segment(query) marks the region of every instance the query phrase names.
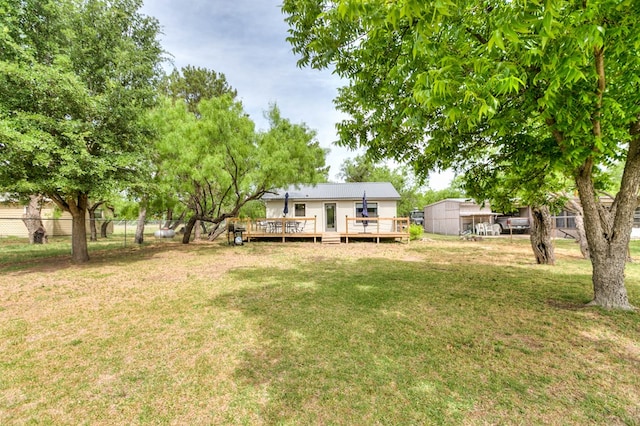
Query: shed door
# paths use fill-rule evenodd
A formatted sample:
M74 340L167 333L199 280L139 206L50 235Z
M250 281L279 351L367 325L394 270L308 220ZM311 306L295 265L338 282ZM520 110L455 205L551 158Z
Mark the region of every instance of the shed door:
M326 203L325 206L325 232L336 232L336 203Z

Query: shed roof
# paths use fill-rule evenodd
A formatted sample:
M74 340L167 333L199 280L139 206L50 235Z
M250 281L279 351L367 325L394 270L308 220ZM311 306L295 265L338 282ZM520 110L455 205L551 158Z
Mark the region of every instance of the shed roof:
M400 195L390 182L358 182L356 183L322 183L311 186L290 186L289 188L278 190L276 194L271 193L265 194L262 198L265 200L277 200L284 199L287 192L290 200L296 200L304 199L309 200L361 200L365 192L368 200L400 200Z
M469 198L447 198L435 202L430 204L424 207L428 207L440 204L447 202L451 202L460 204L471 205L478 205L473 199Z

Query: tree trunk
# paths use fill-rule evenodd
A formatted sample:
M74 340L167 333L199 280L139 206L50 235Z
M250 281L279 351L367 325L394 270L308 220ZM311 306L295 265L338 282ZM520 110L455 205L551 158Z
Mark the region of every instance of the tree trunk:
M538 264L546 264L555 265L555 254L551 239L552 221L550 211L548 206L533 206L532 211L533 221L531 231L530 240L535 257Z
M105 220L101 225L101 236L102 238L106 238L109 236L107 235L108 225L113 221L109 220Z
M187 245L190 241L191 236L194 226L195 226L198 219L196 215L193 215L189 220L185 226L185 231L183 237L182 243Z
M208 238L209 241L212 241L219 237L222 234L226 232L226 228L222 226L220 226L220 223L216 223L213 228L209 231Z
M202 226L201 228L202 222L199 220L198 219L194 225L194 232L195 230L194 240L198 240L201 238L202 232Z
M594 299L590 304L599 306L609 309L633 309L629 302L624 281L624 271L627 255L626 250L613 250L608 253L596 252L592 251L591 256L593 273Z
M77 201L70 198L67 202L72 219L72 261L75 263L84 263L89 261L86 226L86 214L88 206L88 198L86 194L81 194L77 196Z
M143 244L144 238L144 230L146 218L146 204L142 203L139 208L139 212L134 240L135 244Z
M173 209L169 208L170 209L167 209L165 224L164 222L163 228L170 229L171 223L173 219Z
M94 208L90 208L88 209L89 217L90 241L97 241L97 232L96 221L95 210Z
M577 242L579 246L584 259L590 259L588 243L586 236L582 211L575 215L575 220L577 235Z
M584 225L584 218L583 220L584 213L580 203L568 197L567 210L572 212L575 216L575 222L577 234L576 238L580 248L582 254L585 259L590 259L587 237L586 239L586 233Z
M99 201L88 208L89 217L90 241L97 241L97 234L96 215L95 213L98 208L106 202L104 201Z
M28 231L29 239L29 244L42 244L48 242L48 237L45 228L41 219L41 204L43 197L42 195L30 195L30 199L29 203L26 207L26 212L23 214L22 219Z
M627 248L630 238L633 214L636 207L638 188L640 184L640 147L637 141L630 143L629 156L636 159L628 159L621 184L621 188L610 210L601 205L596 196L591 176L592 164L586 162L576 174L575 179L584 213L585 228L592 265L592 278L594 293L594 299L589 303L607 309L620 309L629 310L634 308L629 302L624 280L624 271L627 254Z
M177 219L167 228L175 230L183 221L186 214L186 210L184 210L181 214L178 219Z

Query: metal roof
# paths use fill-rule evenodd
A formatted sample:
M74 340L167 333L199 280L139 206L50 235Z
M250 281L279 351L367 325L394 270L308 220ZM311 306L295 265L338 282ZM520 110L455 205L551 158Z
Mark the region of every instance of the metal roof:
M472 205L477 204L474 199L468 198L447 198L435 202L430 204L424 207L426 207L433 206L439 204L447 202L452 202L460 204L467 204Z
M296 200L304 199L311 200L361 200L365 192L367 199L374 200L400 200L400 195L390 182L358 182L356 183L322 183L311 186L291 186L288 188L278 190L276 194L270 193L264 195L261 199L268 200L279 200L285 198L285 193L289 193L289 199Z

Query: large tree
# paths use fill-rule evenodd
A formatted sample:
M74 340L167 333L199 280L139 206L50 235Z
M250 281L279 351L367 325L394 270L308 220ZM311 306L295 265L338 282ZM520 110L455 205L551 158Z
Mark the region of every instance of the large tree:
M181 202L180 197L176 190L175 182L162 178L163 174L161 169L164 156L180 155L178 150L190 148L179 144L172 146L166 146L161 143L154 146L149 155L150 167L150 173L144 184L129 195L139 200L138 217L134 242L141 245L144 240L144 230L147 214L165 215L165 227L175 229L181 224L189 209L189 205ZM201 101L227 95L234 99L238 93L228 83L225 75L205 68L186 66L179 71L175 69L168 75L164 76L159 83L159 92L170 99L173 103L183 105L194 117L200 119L201 115L198 108ZM161 141L165 135L159 134L156 140ZM155 127L160 129L165 128L161 123ZM157 147L162 147L162 154L158 151ZM196 225L196 230L201 229Z
M640 57L640 3L634 0L582 1L505 0L417 1L284 0L283 10L288 13L294 50L302 55L301 64L317 67L335 65L337 73L350 81L338 99L339 107L352 116L340 126L343 144L363 147L411 163L423 170L464 162L469 150L475 148L477 139L460 135L479 133L493 142L495 150L515 150L517 160L562 173L574 179L584 213L585 225L593 269L594 304L607 308L631 309L624 281L625 258L640 181ZM599 167L617 158L626 162L620 188L610 209L599 203L594 177ZM504 135L519 135L521 143L514 146L502 144Z
M89 198L95 195L96 199L117 189L124 189L139 178L149 131L139 118L155 101L153 79L158 75L161 51L157 38L159 27L157 20L138 14L142 0L0 0L0 123L0 187L7 191L25 194L41 192L73 216L72 258L76 263L89 260L85 224Z
M171 186L179 200L190 210L190 216L185 227L183 242L187 244L198 221L212 224L209 235L213 238L221 232L220 226L226 218L235 217L243 206L269 192L291 184L313 183L326 178L325 151L315 139L315 133L303 125L293 124L281 116L278 108L273 105L266 115L271 125L268 131L258 133L254 132L254 124L244 111L240 102L234 101L231 93L226 95L200 101L197 106L197 115L193 113L187 104L168 101L155 111L154 118L161 135L157 144L160 161L158 176L164 187Z

